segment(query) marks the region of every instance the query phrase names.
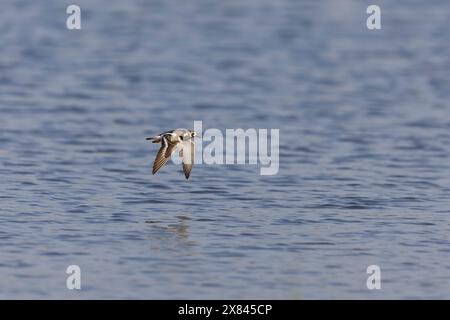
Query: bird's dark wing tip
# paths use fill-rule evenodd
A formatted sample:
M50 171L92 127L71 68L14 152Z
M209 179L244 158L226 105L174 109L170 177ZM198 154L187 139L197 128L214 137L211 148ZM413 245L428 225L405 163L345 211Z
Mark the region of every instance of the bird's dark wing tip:
M189 167L185 165L183 165L183 171L186 179L189 179L192 167Z

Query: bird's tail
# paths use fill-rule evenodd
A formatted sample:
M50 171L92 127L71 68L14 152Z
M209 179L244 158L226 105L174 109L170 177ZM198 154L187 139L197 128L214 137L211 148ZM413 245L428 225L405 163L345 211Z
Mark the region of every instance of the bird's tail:
M147 140L151 140L153 144L154 143L159 143L161 141L161 137L159 136L155 136L153 137L149 137L145 139Z

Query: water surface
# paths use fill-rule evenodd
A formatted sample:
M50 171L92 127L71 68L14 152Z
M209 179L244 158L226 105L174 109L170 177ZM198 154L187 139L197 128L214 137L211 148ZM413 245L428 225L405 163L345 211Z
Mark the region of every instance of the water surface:
M0 18L0 298L133 298L137 299L240 298L306 299L317 298L450 298L450 161L449 75L450 64L449 1L377 1L382 9L382 31L368 31L365 25L367 1L268 1L123 1L77 0L82 10L82 31L69 31L65 27L67 1L2 1ZM276 176L260 176L258 166L195 166L188 182L179 168L171 164L152 177L151 165L157 149L143 138L176 127L191 127L194 120L202 120L205 128L280 128L280 170ZM65 269L74 263L82 268L82 291L67 291ZM382 271L382 290L366 289L366 266L378 264Z

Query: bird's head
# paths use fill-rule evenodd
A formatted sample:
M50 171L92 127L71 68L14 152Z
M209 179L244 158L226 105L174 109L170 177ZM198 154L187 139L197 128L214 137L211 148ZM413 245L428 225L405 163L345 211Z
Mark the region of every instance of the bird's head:
M197 134L194 130L193 130L189 130L190 135L192 138L198 135Z

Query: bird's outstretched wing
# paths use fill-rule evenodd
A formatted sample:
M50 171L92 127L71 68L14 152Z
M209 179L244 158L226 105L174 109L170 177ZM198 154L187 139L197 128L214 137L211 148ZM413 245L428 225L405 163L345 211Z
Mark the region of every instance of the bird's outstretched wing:
M153 166L152 174L155 174L170 158L172 154L175 149L177 143L170 143L164 135L161 139L161 146L154 161Z
M183 165L183 169L186 179L188 179L190 175L194 163L195 151L195 143L191 140L190 140L182 142L182 147L180 152L180 156L182 159Z

